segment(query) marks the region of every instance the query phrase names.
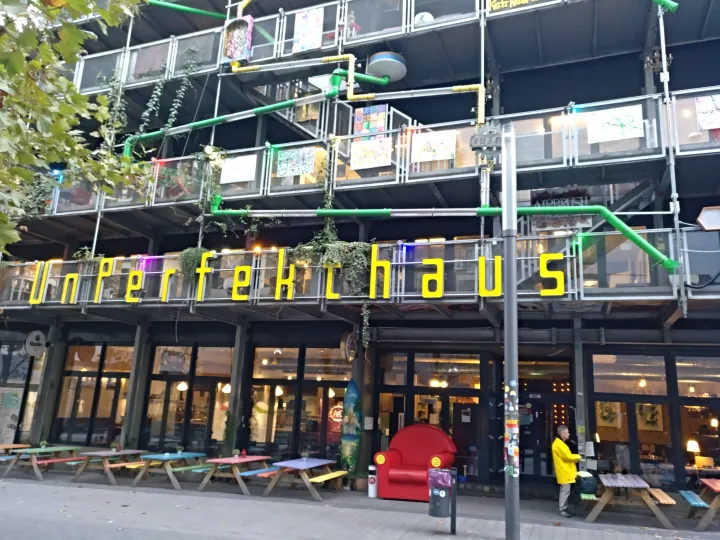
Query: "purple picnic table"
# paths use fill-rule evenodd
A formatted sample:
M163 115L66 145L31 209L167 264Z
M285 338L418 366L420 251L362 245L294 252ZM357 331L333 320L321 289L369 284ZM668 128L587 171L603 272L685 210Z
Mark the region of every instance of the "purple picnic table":
M329 466L337 462L333 460L312 458L300 458L296 459L274 463L274 466L279 467L262 496L268 496L273 490L285 472L293 472L293 477L290 486L291 489L294 485L295 481L299 476L315 501L322 502L322 498L313 485L315 483L321 484L328 481L332 481L331 484L336 491L342 492L342 477L346 475L348 471L332 471ZM307 472L317 468L322 468L322 473L318 476L309 476Z
M144 465L143 461L138 457L148 451L143 450L126 449L124 450L110 450L87 452L79 454L85 458L80 465L72 481L77 481L84 471L93 469L104 471L111 485L118 485L111 470ZM137 457L133 460L128 460L133 456ZM95 466L99 460L100 464ZM113 460L112 464L110 460Z

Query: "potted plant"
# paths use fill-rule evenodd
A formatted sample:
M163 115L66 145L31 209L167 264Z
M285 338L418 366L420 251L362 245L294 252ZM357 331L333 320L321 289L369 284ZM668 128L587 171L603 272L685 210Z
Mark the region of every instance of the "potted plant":
M120 446L120 445L117 441L113 441L110 445L111 451L113 452L117 452Z
M180 454L184 451L184 447L182 446L177 446L176 449L178 454Z
M45 448L48 446L48 442L44 440L39 442L40 446L40 447L44 449Z
M240 450L238 449L233 449L232 451L232 455L235 457L239 456L240 454Z

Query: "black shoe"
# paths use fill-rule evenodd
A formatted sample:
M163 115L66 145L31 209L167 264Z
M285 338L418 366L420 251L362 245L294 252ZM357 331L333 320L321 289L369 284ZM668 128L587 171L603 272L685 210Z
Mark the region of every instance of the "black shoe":
M573 517L569 512L565 511L561 511L560 514L562 517L567 518L571 518Z

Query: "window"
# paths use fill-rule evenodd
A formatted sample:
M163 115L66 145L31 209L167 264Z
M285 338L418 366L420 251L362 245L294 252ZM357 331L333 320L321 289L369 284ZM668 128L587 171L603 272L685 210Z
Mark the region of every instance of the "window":
M198 347L197 360L196 375L201 376L230 377L234 349L230 347Z
M594 442L595 451L598 462L598 473L618 471L630 472L631 468L629 445L627 406L622 402L596 401L594 405L596 430Z
M402 394L394 394L384 393L380 394L379 411L379 429L381 436L380 447L381 451L387 450L391 438L401 429L405 426L405 396Z
M289 458L291 452L293 423L294 400L295 390L294 386L268 385L254 385L252 389L252 411L250 423L250 444L249 453L254 454L270 455L275 459Z
M438 388L465 388L480 389L480 359L479 355L460 354L417 353L415 357L415 377L414 382L416 386L424 386Z
M571 393L570 368L569 362L549 362L527 361L519 361L519 381L521 392L538 393L559 393Z
M642 403L635 405L635 409L642 476L652 487L659 487L672 486L674 482L674 469L671 456L671 427L667 405L661 404Z
M716 398L720 397L720 358L708 357L677 357L676 361L679 391L680 396L707 398Z
M32 360L24 351L23 346L19 344L11 345L7 344L0 347L0 408L3 422L0 426L0 444L11 444L15 442L16 435L21 424L26 424L26 429L30 429L30 422L21 418L23 401L27 399L25 395L25 386L31 368ZM32 397L31 408L31 415L34 407L36 391Z
M665 361L664 356L624 355L593 354L594 388L595 392L602 393L632 394L639 395L667 395L667 388L665 370Z
M685 405L681 409L682 443L683 447L685 471L687 482L692 481L694 477L713 476L717 474L716 467L720 467L720 440L719 435L720 407L714 407L702 405Z
M192 353L192 347L157 346L155 353L155 357L153 370L153 374L181 375L189 373Z
M306 351L304 377L307 380L336 380L349 381L352 376L351 363L342 354L340 349L318 349L308 348Z
M103 364L103 373L125 373L129 374L131 370L134 351L134 347L128 347L108 346L106 350L105 357Z
M442 412L442 400L440 396L432 395L415 395L415 423L420 424L427 424L441 428L442 424L441 414Z
M383 382L387 385L406 385L407 363L407 354L401 353L396 353L382 352L379 357L380 364L383 375Z
M101 356L102 345L78 346L74 345L69 347L66 357L65 371L95 372L99 371L99 364Z
M255 352L253 370L253 378L260 379L278 379L291 380L297 378L299 349L295 348L256 348Z

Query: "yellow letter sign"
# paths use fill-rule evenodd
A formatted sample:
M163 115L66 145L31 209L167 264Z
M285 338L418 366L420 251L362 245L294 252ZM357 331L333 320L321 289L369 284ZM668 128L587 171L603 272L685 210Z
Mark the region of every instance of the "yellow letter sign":
M279 249L278 254L278 260L275 295L275 300L282 300L282 287L287 285L287 300L292 300L294 295L295 265L291 263L288 266L288 274L287 278L282 278L285 264L285 249Z
M494 261L493 272L493 282L494 286L492 290L488 290L486 284L486 257L479 257L478 262L478 296L483 297L500 297L502 294L502 260L501 256L495 256L493 260Z
M435 266L435 272L422 275L422 298L442 298L444 291L444 261L440 258L434 258L432 259L423 259L423 265L431 266ZM435 290L431 292L430 287L431 282L435 282Z
M550 253L540 255L540 276L543 278L554 278L556 281L556 288L543 288L540 292L540 296L563 296L565 293L565 284L564 273L559 270L549 270L548 265L549 261L563 260L564 256L562 253Z

